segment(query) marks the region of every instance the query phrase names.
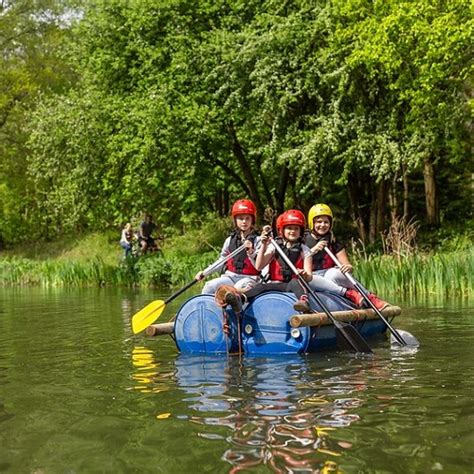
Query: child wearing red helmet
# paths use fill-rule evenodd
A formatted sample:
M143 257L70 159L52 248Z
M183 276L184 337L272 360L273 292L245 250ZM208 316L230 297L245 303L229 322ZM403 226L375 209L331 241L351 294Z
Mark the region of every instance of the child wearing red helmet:
M307 303L308 299L296 276L270 243L269 238L270 226L266 226L263 231L255 263L256 269L261 270L268 265L270 281L266 283L259 283L248 290L237 291L233 288L225 286L219 288L216 294L216 302L223 305L230 304L237 314L241 311L242 303L264 292L273 291L293 292L298 299L294 309L301 310L310 308ZM278 236L275 240L279 245L304 278L308 281L312 279L311 266L312 261L310 249L303 242L305 227L305 216L300 210L288 210L279 216L276 224ZM300 307L302 302L305 308Z
M251 287L257 284L260 279L260 271L255 268L255 250L260 239L258 234L255 229L256 214L257 213L255 204L251 200L245 199L240 199L234 203L231 210L231 214L234 224L234 229L226 239L221 250L221 257L225 257L231 253L243 244L246 243L246 250L242 250L239 254L226 262L225 267L225 272L219 277L206 282L201 293L214 294L219 286L224 285L231 285L241 289ZM202 272L199 272L195 278L199 280L203 277ZM221 271L223 267L216 270Z

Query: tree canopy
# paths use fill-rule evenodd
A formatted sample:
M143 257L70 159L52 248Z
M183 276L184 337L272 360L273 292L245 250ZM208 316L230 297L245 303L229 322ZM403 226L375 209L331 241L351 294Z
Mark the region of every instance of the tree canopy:
M470 2L465 0L444 2L343 0L303 2L220 0L192 2L183 0L141 1L110 0L84 3L68 14L76 20L66 25L64 13L43 23L38 13L29 16L37 34L47 24L49 28L41 43L25 41L24 47L34 63L22 62L20 52L12 46L11 57L3 56L13 78L2 72L2 92L0 110L20 132L0 123L2 155L11 157L2 167L0 221L8 238L14 239L14 228L33 226L38 234L49 236L66 231L117 225L148 209L164 226L175 227L217 214L226 215L231 199L247 196L255 200L261 215L266 206L279 211L291 206L306 209L319 200L333 205L344 219L351 216L362 238L374 241L392 218L414 216L432 225L454 214L468 216L472 77L472 18ZM25 90L34 92L34 100L22 103L22 116L14 119L10 110ZM12 10L30 2L11 2L2 15L13 15L20 26L21 15ZM7 146L20 133L21 150ZM35 71L34 81L24 72L27 64ZM48 61L55 66L45 77ZM46 0L41 11L49 11Z

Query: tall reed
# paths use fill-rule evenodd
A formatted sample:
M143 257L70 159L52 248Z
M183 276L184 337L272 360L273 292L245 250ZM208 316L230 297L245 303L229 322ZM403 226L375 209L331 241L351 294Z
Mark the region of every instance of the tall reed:
M373 256L365 260L357 261L355 266L356 270L355 275L367 288L380 294L392 294L397 293L407 295L425 296L432 294L458 295L463 296L473 293L474 257L474 249L468 249L462 251L433 254L419 254L404 258L384 256Z
M201 255L176 257L172 255L166 259L152 255L139 258L122 260L114 265L109 264L98 258L88 261L81 262L61 260L44 260L40 261L24 258L12 257L0 258L0 285L31 285L49 287L76 286L142 286L146 287L167 285L174 286L183 284L191 280L199 270L203 269L214 259L210 253Z
M0 258L0 285L36 285L48 287L73 286L141 286L145 287L167 285L171 287L181 286L192 280L198 271L202 270L217 258L213 251L197 255L167 254L166 258L153 255L121 261L114 265L106 263L99 258L84 262L77 262L61 260L49 260L39 261L16 257ZM474 257L474 249L469 249L455 252L432 254L418 254L401 259L391 256L370 256L365 258L355 257L355 277L370 290L382 295L397 294L424 296L434 294L466 296L473 293Z

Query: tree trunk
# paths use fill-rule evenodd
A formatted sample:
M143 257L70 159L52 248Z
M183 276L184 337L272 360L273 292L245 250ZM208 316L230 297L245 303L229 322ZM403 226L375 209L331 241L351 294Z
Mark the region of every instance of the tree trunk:
M439 223L439 213L437 199L437 194L435 176L434 166L432 162L429 158L425 158L423 165L423 171L425 190L425 197L427 220L427 224L437 226Z
M403 174L403 217L405 221L408 221L409 205L409 191L408 174L406 168L406 166L403 166L402 170Z
M233 123L231 122L226 126L229 133L232 145L232 151L238 163L249 191L250 197L254 202L257 208L259 216L263 215L264 207L260 197L260 195L257 184L254 177L254 174L247 160L243 149L238 139Z
M224 217L225 217L229 215L229 194L227 189L217 189L216 194L215 203L215 207L217 212L219 216Z
M351 212L352 218L358 230L360 239L365 243L367 239L367 235L362 214L360 210L358 198L359 190L356 179L350 176L348 185L349 197L351 204Z
M255 160L256 167L259 171L259 174L260 182L263 188L264 195L267 205L272 209L276 208L275 207L275 203L274 196L270 189L266 178L265 175L260 172L260 171L262 167L261 160L261 155L256 155Z
M222 216L222 190L218 189L216 190L215 201L215 208L219 216Z
M376 233L375 240L379 234L384 231L385 225L385 218L387 197L388 181L384 180L377 184L377 200L376 205L377 209L376 228Z
M223 216L228 216L230 213L230 205L229 198L230 198L228 189L226 187L223 192L223 206L222 210L223 212Z
M395 175L392 180L390 184L388 195L388 201L390 212L390 222L392 223L396 221L398 217L398 206L397 183L397 175Z
M369 230L369 242L373 243L376 241L379 234L383 230L385 222L385 212L387 189L387 182L384 180L380 182L371 184L372 194L370 211Z
M375 185L371 185L371 195L372 197L370 201L369 225L369 243L373 244L376 238L377 222L377 216L376 189Z

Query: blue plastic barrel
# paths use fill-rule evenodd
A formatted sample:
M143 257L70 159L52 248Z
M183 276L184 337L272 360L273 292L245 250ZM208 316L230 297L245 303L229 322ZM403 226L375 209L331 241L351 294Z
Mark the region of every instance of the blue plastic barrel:
M174 332L176 343L179 350L184 353L204 353L209 354L218 353L237 352L238 346L237 321L235 315L228 307L227 312L228 314L227 319L229 326L229 334L224 333L224 318L222 309L215 304L214 297L210 295L201 294L193 297L186 301L180 308L176 316Z
M245 308L242 326L243 330L243 351L248 355L277 354L294 354L306 352L310 336L310 328L304 327L295 329L290 327L289 318L297 312L292 308L295 300L294 294L278 292L268 292L258 296Z

